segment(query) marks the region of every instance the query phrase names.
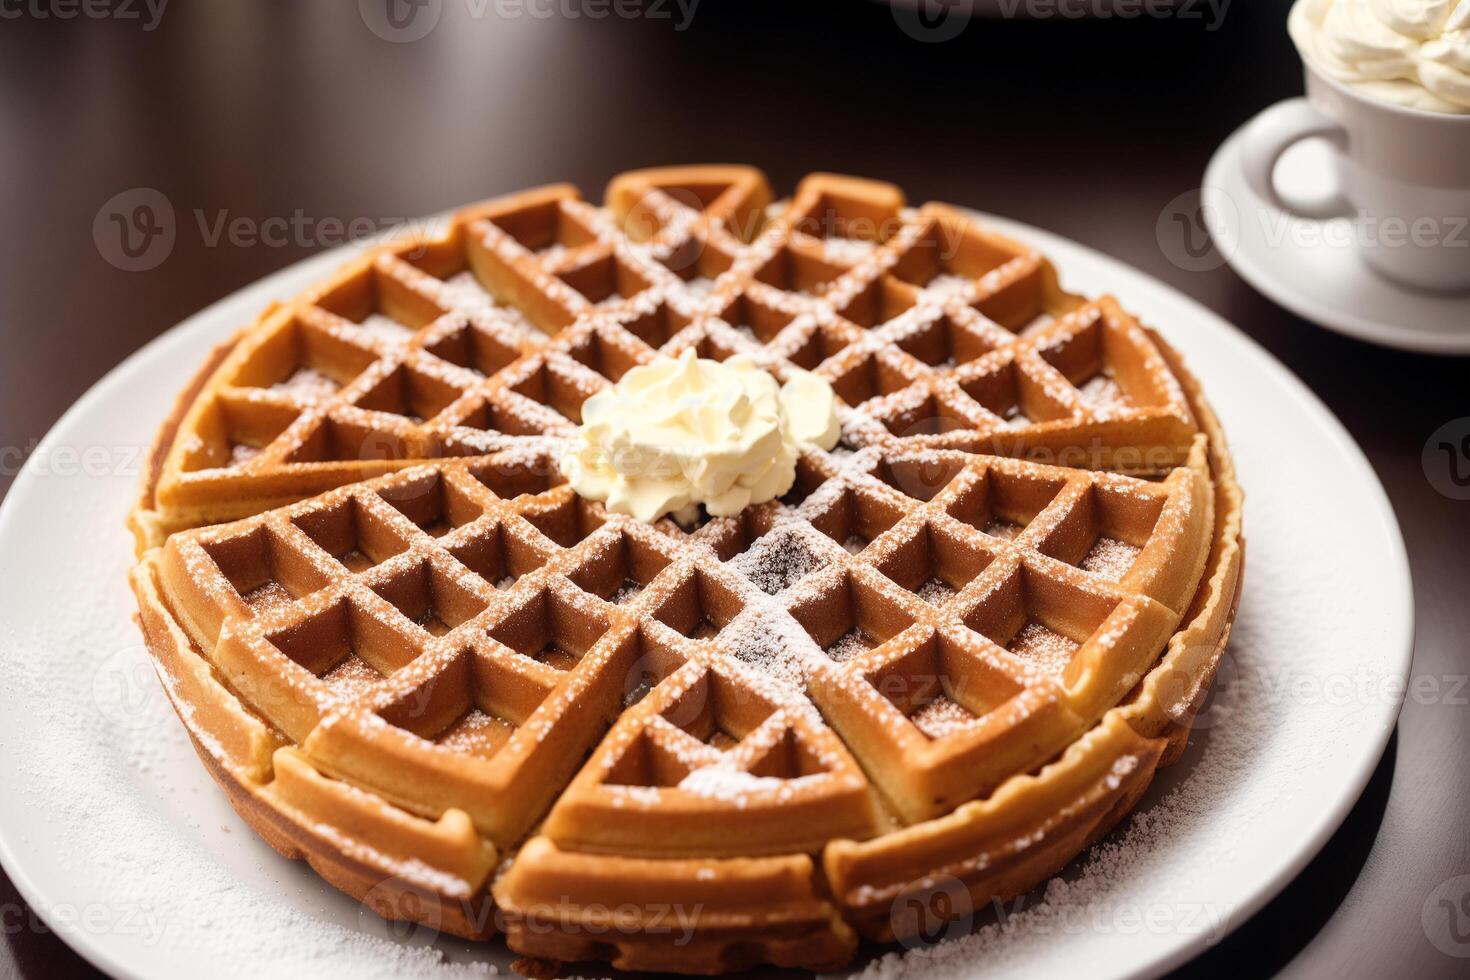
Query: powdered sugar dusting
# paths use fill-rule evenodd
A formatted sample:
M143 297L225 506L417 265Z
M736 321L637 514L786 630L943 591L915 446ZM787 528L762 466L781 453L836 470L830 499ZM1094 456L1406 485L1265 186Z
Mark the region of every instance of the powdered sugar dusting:
M382 679L381 675L360 658L351 654L347 659L323 675L321 679L339 696L346 700L359 700L365 692Z
M827 655L834 661L838 663L844 663L864 653L875 645L873 641L860 629L854 628L841 636L827 648Z
M855 265L871 256L877 246L876 242L862 239L830 236L823 240L823 256L827 261L846 266Z
M244 444L236 444L231 448L230 465L235 466L246 464L260 455L261 449Z
M913 714L910 719L922 732L932 738L940 738L973 725L979 720L962 706L947 697L939 696L930 701Z
M809 705L804 692L806 677L822 659L822 653L808 634L783 608L768 600L748 602L746 609L726 626L721 635L723 641L737 660L754 668L750 673L773 684L781 700Z
M382 314L372 313L357 325L357 329L366 335L391 347L404 345L413 335L413 330L405 325Z
M975 281L966 277L950 273L942 273L932 278L924 287L926 292L942 296L957 295L964 295L974 288Z
M328 397L336 392L340 386L331 378L318 370L308 367L301 367L284 380L272 385L269 390L289 395L304 401L313 402Z
M1040 673L1048 675L1061 675L1078 647L1077 643L1069 638L1048 628L1040 623L1032 621L1026 623L1008 645L1008 649L1030 663Z
M1116 417L1119 413L1132 407L1132 403L1115 380L1108 374L1099 373L1080 386L1078 390L1081 398L1095 417L1102 419Z
M438 744L453 751L484 757L492 755L506 742L514 728L510 724L485 712L477 707L469 711L437 738Z
M1079 563L1080 568L1114 581L1121 579L1131 567L1138 556L1141 549L1116 539L1104 536L1099 538Z
M938 578L930 578L921 585L916 593L920 598L933 605L941 605L946 602L956 594L956 590L947 583Z
M466 269L455 274L443 282L445 294L456 308L494 307L498 305L491 294L486 290L472 271Z
M781 790L788 781L774 777L761 776L716 765L693 770L680 781L677 788L704 798L727 801L735 801L747 798L751 793Z
M793 525L775 530L757 541L752 547L735 558L730 566L740 571L761 590L770 595L777 595L820 567L822 563L812 542L810 526Z

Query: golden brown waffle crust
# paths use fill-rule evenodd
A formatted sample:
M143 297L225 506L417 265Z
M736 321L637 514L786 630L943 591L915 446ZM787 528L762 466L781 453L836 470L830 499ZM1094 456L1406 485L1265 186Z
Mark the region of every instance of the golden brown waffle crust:
M1169 365L1198 434L1192 459L1209 476L1208 545L1192 598L1178 604L1178 625L1136 685L1039 768L1011 776L979 798L866 839L835 837L805 852L723 857L656 857L571 849L541 828L497 843L455 808L436 818L404 812L311 763L271 721L241 707L229 681L202 656L192 631L165 597L163 543L198 515L171 520L156 498L168 460L210 380L240 347L249 329L214 350L161 428L130 524L144 558L129 577L139 605L139 624L166 691L204 764L244 820L284 857L305 860L327 881L387 917L417 921L466 938L485 939L500 931L517 953L551 963L604 960L624 970L719 973L764 963L818 970L842 966L861 940L902 941L933 924L924 919L934 893L963 891L974 909L1022 894L1049 878L1123 818L1142 797L1158 768L1175 762L1185 746L1194 715L1208 694L1238 607L1243 570L1242 497L1220 423L1178 354L1153 330L1147 334ZM614 180L607 197L633 211L649 187L744 181L748 206L769 205L763 177L745 167L642 171ZM413 841L407 852L442 855L431 874L403 861L389 832ZM1059 309L1076 304L1048 281ZM885 186L855 180L852 187L868 195Z
M187 385L176 398L170 411L153 439L139 482L136 501L127 518L127 526L134 535L137 552L141 555L146 549L160 545L170 532L179 528L165 527L157 509L155 496L166 458L171 450L181 425L207 384L234 350L247 331L242 331L215 346Z

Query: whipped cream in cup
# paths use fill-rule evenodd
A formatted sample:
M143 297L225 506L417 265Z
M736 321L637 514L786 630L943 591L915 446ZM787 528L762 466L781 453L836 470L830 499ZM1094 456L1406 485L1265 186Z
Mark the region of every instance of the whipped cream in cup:
M1239 135L1241 171L1256 200L1236 201L1243 219L1271 223L1284 213L1302 220L1351 218L1356 228L1342 247L1351 247L1371 270L1401 285L1434 291L1470 291L1470 0L1296 0L1287 26L1304 63L1306 96L1277 103L1258 114ZM1324 139L1334 147L1333 171L1322 174L1324 186L1336 193L1331 206L1299 209L1278 194L1273 181L1274 164L1289 147L1310 136Z
M1408 108L1434 112L1470 113L1470 0L1298 0L1289 17L1289 31L1302 57L1323 73L1383 101Z
M840 438L836 396L824 378L799 371L783 385L751 359L739 355L723 362L699 358L688 348L677 359L665 357L630 370L614 385L590 397L582 407L583 424L559 465L574 490L583 497L603 501L609 509L649 523L669 513L685 525L697 519L700 504L713 516L733 516L749 505L767 501L786 493L795 482L797 457L809 446L830 450Z

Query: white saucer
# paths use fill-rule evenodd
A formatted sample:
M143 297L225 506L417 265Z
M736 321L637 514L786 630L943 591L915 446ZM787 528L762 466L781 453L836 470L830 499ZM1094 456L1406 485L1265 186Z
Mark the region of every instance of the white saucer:
M133 542L122 526L136 480L136 456L208 350L271 300L292 295L348 257L340 252L314 258L224 299L148 345L110 373L70 409L31 456L0 510L0 775L0 861L24 897L65 941L98 967L118 977L353 976L474 976L508 968L513 957L501 943L473 944L415 929L395 930L302 865L281 859L239 819L201 766L159 688L131 617L135 606L125 582ZM1246 920L1299 872L1341 824L1374 770L1395 724L1411 653L1413 604L1404 546L1388 500L1359 448L1316 397L1264 350L1199 304L1112 259L1036 229L995 219L992 225L1047 252L1075 291L1112 293L1167 335L1198 373L1229 434L1248 501L1245 522L1249 548L1243 599L1215 697L1181 762L1160 775L1133 820L1067 874L1043 904L1009 905L1005 924L909 958L917 973L932 965L943 976L1147 978L1176 967Z
M1354 233L1348 218L1311 219L1289 216L1259 198L1248 186L1240 165L1241 132L1237 130L1216 152L1206 169L1201 197L1203 218L1222 257L1252 286L1283 307L1319 325L1351 337L1391 347L1436 354L1470 354L1470 293L1440 294L1412 290L1381 277L1362 262L1351 243ZM1285 153L1276 168L1277 188L1286 198L1321 197L1321 188L1334 184L1328 147L1308 139Z

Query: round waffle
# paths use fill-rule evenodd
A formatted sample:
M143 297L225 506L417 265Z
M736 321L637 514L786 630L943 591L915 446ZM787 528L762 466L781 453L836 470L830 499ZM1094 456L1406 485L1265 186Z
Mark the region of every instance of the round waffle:
M622 174L597 208L560 184L462 210L443 236L388 243L245 329L210 358L163 428L131 523L141 555L131 577L157 672L201 756L243 817L274 846L384 914L475 938L503 931L510 947L539 961L607 960L624 969L714 973L760 963L820 969L847 963L860 939L903 940L1042 882L1122 817L1181 748L1229 633L1241 577L1240 496L1219 424L1172 349L1110 299L1066 294L1045 258L942 204L911 208L890 184L813 174L783 203L752 168L710 165ZM826 378L842 400L843 438L834 451L805 453L790 493L734 517L642 524L573 494L555 465L587 399L636 365L689 349L714 360L746 353L782 380L802 368Z

